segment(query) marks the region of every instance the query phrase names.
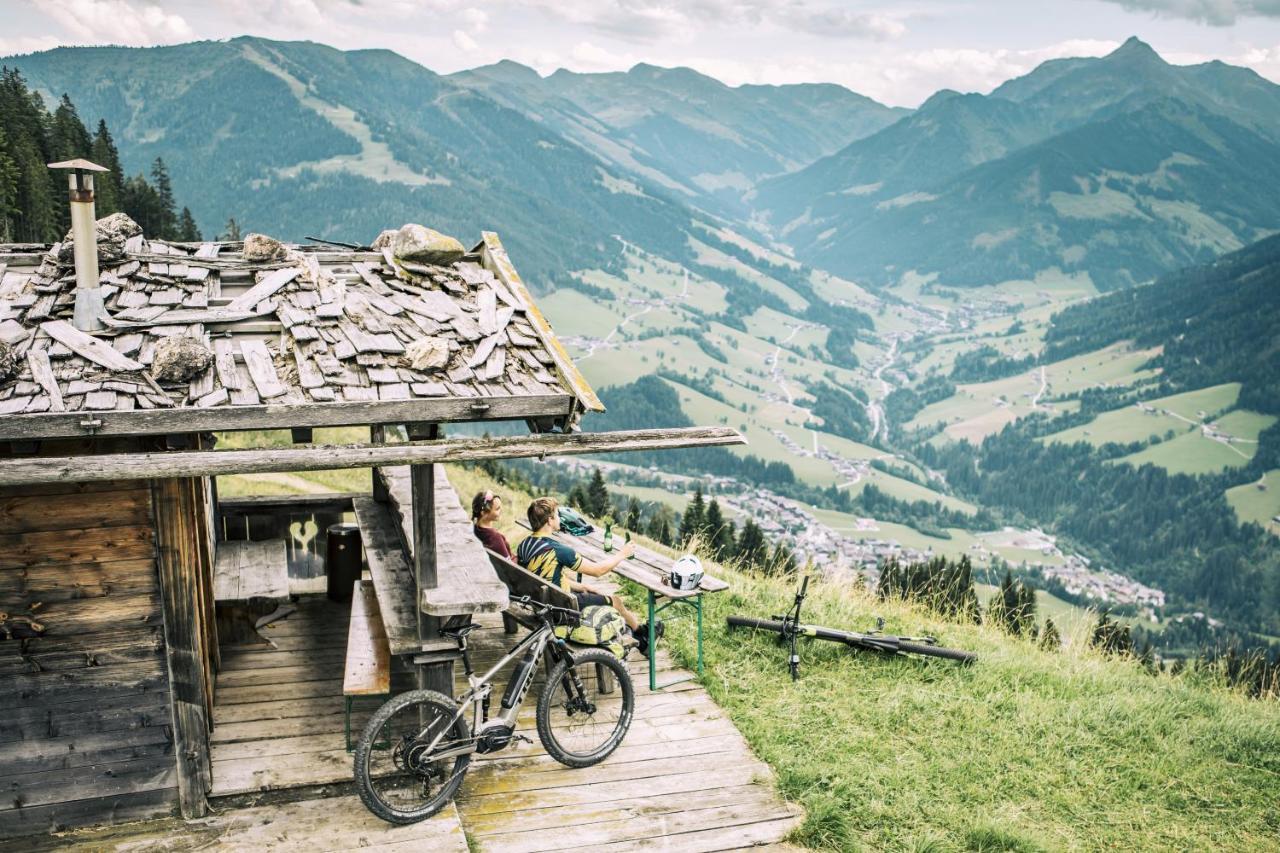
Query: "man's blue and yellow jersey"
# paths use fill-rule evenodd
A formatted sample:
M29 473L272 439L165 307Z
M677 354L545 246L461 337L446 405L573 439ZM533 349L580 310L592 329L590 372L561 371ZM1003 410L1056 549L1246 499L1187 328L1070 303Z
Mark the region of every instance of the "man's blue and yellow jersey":
M547 580L567 592L570 592L570 573L580 570L582 559L572 547L546 536L531 534L520 543L516 551L517 562L529 571Z

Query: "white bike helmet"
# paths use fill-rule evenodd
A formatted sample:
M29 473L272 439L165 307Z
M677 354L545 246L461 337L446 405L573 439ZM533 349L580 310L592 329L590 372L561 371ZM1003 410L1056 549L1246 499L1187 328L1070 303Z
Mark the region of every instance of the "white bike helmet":
M697 589L703 577L703 569L699 558L692 554L686 554L678 559L674 564L670 573L670 584L675 590L688 591Z

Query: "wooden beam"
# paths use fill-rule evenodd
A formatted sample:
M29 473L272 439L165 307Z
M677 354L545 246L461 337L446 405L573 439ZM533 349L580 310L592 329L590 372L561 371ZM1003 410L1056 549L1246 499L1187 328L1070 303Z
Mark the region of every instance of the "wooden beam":
M486 230L482 235L481 253L482 263L525 304L527 317L536 334L552 357L556 371L565 385L571 389L585 410L604 412L605 407L560 342L545 317L537 307L506 252L497 234Z
M410 465L410 504L408 508L412 515L412 554L416 583L415 606L420 644L439 639L442 620L438 617L424 613L419 605L424 590L432 590L438 587L437 557L435 535L435 469L433 463ZM449 697L453 696L453 662L451 658L418 665L417 680L419 689L438 691ZM427 423L411 423L406 425L407 435L411 441L437 441L441 434L439 425Z
M0 461L0 486L69 481L74 482L317 470L510 458L595 454L625 451L660 450L690 447L746 444L745 438L731 427L692 427L610 432L459 438L391 445L356 445L312 446L241 450L181 451L60 457L14 458Z
M208 811L206 795L212 784L208 739L210 725L203 637L204 633L200 573L205 569L200 563L198 520L203 507L197 505L189 481L170 478L155 481L152 486L157 541L156 550L161 595L180 808L184 818L203 817Z
M519 420L542 416L565 417L573 412L574 398L568 394L547 395L425 398L396 401L368 401L229 406L122 411L53 412L0 418L0 440L21 440L199 432L341 426L426 420L437 422Z

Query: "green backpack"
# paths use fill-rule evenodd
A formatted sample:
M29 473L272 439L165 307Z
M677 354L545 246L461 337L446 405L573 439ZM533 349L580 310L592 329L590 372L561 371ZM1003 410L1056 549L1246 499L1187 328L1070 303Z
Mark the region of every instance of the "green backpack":
M607 649L620 659L625 659L627 650L622 641L626 627L626 623L616 609L609 605L591 605L581 610L579 622L575 625L562 625L554 628L555 636L573 643L586 646L599 646Z

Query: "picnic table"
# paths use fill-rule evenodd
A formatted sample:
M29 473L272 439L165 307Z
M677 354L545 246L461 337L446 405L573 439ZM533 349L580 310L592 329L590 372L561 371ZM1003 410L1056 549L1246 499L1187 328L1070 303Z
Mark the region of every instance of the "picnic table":
M697 626L697 670L700 676L704 670L703 647L703 617L702 598L704 594L719 592L728 588L728 583L705 573L699 587L693 590L678 590L669 585L668 579L674 560L633 541L635 552L633 557L622 561L613 572L645 589L647 594L647 615L649 631L649 649L648 662L650 691L657 691L691 679L680 678L661 685L657 684L656 644L655 625L659 614L675 605L684 605L694 609ZM590 533L578 536L561 529L554 538L572 547L585 559L591 562L599 562L613 555L604 551L603 532L594 527ZM615 549L622 546L626 534L614 534ZM528 524L520 519L519 525L528 530Z

